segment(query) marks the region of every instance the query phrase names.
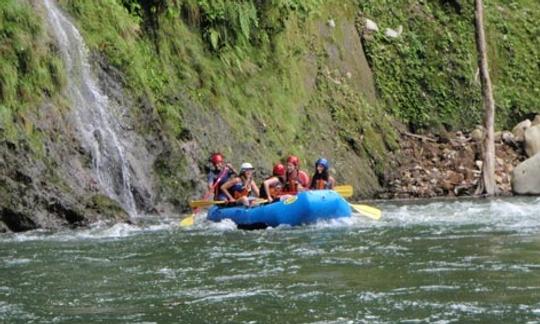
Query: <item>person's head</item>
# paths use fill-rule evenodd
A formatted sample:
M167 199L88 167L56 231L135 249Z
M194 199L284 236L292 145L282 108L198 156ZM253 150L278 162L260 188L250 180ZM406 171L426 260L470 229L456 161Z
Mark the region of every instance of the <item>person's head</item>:
M292 172L298 169L300 162L298 157L292 155L287 158L287 170L288 172Z
M283 164L276 164L273 168L273 176L282 177L284 177L286 172L286 170Z
M221 168L224 164L224 158L222 154L220 153L213 153L209 159L213 166L217 169L221 169Z
M240 171L240 175L243 176L249 177L253 174L254 168L251 163L247 162L245 162L241 164Z
M319 158L315 163L315 166L317 173L321 173L328 172L329 167L329 163L327 159L323 158Z

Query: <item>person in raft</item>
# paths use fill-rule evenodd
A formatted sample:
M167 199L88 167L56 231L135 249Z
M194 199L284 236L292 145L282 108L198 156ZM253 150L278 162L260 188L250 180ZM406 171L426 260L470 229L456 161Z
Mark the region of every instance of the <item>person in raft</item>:
M227 197L229 202L235 202L239 204L243 204L245 206L250 206L253 199L253 197L259 197L259 190L253 178L254 169L251 163L244 162L241 166L239 175L229 180L222 185L221 189Z
M327 159L323 158L319 158L315 163L315 172L312 178L311 183L309 188L313 190L332 189L335 187L335 179L329 175L329 163Z
M207 176L208 192L213 194L215 200L227 201L227 197L223 191L221 190L221 186L231 178L238 174L231 164L224 161L224 156L220 153L213 153L209 160L212 166Z
M276 164L273 168L272 176L268 177L261 186L260 190L260 194L261 198L266 199L271 203L275 200L279 200L279 199L283 194L283 190L285 186L286 180L285 181L286 174L286 170L284 165L280 164Z
M294 195L298 193L299 191L303 191L309 188L310 182L309 176L303 171L299 169L300 162L298 157L294 156L290 156L287 158L287 162L286 183L284 189L285 193Z

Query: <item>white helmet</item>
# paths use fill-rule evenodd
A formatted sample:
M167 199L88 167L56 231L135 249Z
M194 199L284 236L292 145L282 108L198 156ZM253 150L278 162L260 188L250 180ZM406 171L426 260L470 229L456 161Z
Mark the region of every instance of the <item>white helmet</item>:
M251 163L245 162L243 163L242 163L240 168L240 172L244 172L248 170L254 170L254 169Z

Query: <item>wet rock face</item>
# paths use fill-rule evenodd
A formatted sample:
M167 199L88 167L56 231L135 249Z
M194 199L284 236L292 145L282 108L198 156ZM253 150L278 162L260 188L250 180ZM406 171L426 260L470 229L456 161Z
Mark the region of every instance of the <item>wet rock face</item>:
M401 151L395 156L396 165L395 169L385 171L385 191L379 194L380 198L390 199L395 198L426 198L442 196L461 196L474 195L481 176L482 161L481 154L481 142L473 140L477 134L464 134L457 132L448 134L443 139L432 136L419 136L410 134L401 138ZM518 163L524 159L523 150L516 147L514 142L509 140L506 136L500 136L496 144L496 184L501 194L511 194L511 172Z
M69 127L60 128L56 123L62 123L61 117L55 118L43 118L34 122L43 140L44 156L35 151L25 140L13 141L6 140L0 141L0 231L25 231L39 228L52 229L81 226L98 221L121 222L128 218L121 213L117 212L112 217L99 208L90 208L92 197L99 193L89 168L85 167L87 158L86 153L77 145L73 144L78 142L72 137ZM51 107L44 106L41 112L46 115L50 113Z
M0 212L0 218L6 227L5 230L9 230L15 232L20 232L35 229L39 226L27 216L22 213L19 213L9 208L3 208Z

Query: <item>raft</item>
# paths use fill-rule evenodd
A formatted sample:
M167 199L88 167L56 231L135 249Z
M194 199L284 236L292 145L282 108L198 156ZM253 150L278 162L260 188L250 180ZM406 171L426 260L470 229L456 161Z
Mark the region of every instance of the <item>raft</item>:
M229 219L238 225L239 228L256 228L275 227L281 225L289 225L294 226L314 223L321 220L328 220L351 216L351 208L348 203L337 192L330 190L317 190L313 191L306 191L290 197L282 201L258 205L253 207L235 206L232 207L215 205L209 209L207 219L215 222L219 222L225 219Z

